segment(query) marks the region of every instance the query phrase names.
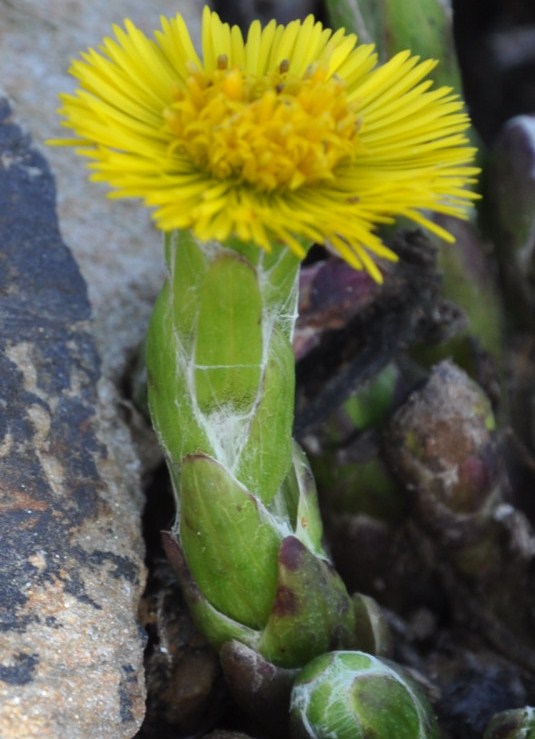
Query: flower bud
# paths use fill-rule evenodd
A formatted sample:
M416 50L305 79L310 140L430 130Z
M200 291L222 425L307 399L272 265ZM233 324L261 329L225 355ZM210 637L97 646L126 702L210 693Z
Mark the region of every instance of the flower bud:
M292 691L290 712L292 735L295 739L314 739L329 737L340 739L365 739L372 736L381 739L432 739L438 738L438 729L431 707L426 698L411 678L400 668L392 663L355 651L330 652L314 659L300 672Z
M489 400L479 386L451 362L443 362L435 366L426 384L413 392L392 418L386 430L386 447L390 464L407 488L414 491L415 505L422 523L431 531L464 571L475 572L490 564L497 529L493 513L501 498L503 481L493 432L495 423Z

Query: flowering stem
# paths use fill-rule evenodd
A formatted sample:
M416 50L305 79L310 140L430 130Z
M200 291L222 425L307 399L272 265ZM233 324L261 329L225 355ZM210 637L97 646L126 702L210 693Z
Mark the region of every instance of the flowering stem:
M248 485L254 485L261 493L264 503L268 504L289 469L292 451L291 430L293 419L294 372L291 339L295 318L299 261L286 249L276 249L270 254L241 244L228 248L215 242L203 243L194 239L189 231L178 231L166 237L166 258L169 276L156 304L149 333L148 363L149 371L149 398L157 432L170 459L178 459L201 450L215 457ZM276 412L269 402L272 393L277 397Z
M292 439L294 392L294 360L291 342L296 315L298 260L286 248L276 246L269 254L242 243L199 242L188 232L177 232L166 238L168 277L156 304L148 334L147 353L150 407L154 425L168 462L177 502L177 524L166 545L176 563L191 610L201 629L218 649L229 639L237 639L279 665L295 667L334 645L349 647L355 643L353 605L338 575L333 570L321 545L322 528L314 485L305 457Z

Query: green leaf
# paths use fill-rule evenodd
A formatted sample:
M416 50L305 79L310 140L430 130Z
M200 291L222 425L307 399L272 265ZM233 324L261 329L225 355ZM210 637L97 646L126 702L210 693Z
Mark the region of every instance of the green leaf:
M255 498L217 460L202 454L187 456L183 461L180 474L180 499L179 522L180 540L188 566L203 595L213 607L228 617L252 628L261 628L266 622L273 603L277 582L277 560L280 538L267 513Z
M341 580L333 568L325 561L314 555L296 537L287 537L282 543L279 554L279 573L276 596L270 616L259 645L259 650L266 659L282 667L296 667L301 666L317 655L332 649L353 647L355 642L354 628L355 622L352 603Z
M246 414L257 396L263 361L263 346L262 299L255 269L240 255L229 250L220 253L212 260L203 282L200 299L194 360L196 402L204 414L227 409Z
M168 297L169 303L169 318L173 326L173 333L179 340L179 345L184 356L190 356L196 339L200 295L209 265L210 253L205 244L196 240L191 231L187 230L181 230L165 235L165 245L166 261L169 273L169 281L172 288Z
M319 554L323 553L322 541L323 533L323 526L319 508L314 478L306 456L297 443L294 443L294 452L293 466L298 492L298 502L295 526L295 532L300 541L306 545L310 550Z
M183 552L175 538L171 532L162 532L162 542L167 556L177 575L190 612L197 627L217 650L228 641L236 640L252 649L256 648L260 637L260 633L226 616L215 609L207 600L199 587L187 565Z
M160 292L153 310L147 336L146 347L146 357L148 384L148 399L153 424L161 446L168 460L178 461L184 453L202 449L208 453L212 451L210 443L204 430L196 421L191 395L188 390L186 377L181 365L180 357L182 350L174 328L172 291L168 280Z
M292 435L292 428L294 412L294 398L295 368L293 351L289 342L281 332L274 330L269 338L269 351L266 365L263 372L253 416L250 423L247 439L242 451L237 476L267 506L280 487L290 468L293 444Z

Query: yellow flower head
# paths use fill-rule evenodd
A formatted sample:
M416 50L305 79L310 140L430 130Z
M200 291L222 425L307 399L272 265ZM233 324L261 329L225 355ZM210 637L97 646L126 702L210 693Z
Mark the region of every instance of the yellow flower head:
M358 45L356 36L326 29L311 17L284 25L251 23L245 41L238 27L222 23L216 13L204 8L201 59L196 52L182 17L161 20L162 27L151 41L128 20L124 28L114 27L115 39L105 38L99 50L90 49L70 69L81 85L74 95L62 95L63 125L74 130L78 138L55 141L80 147L80 153L91 158L92 179L113 185L113 196L136 196L155 208L156 224L164 230L191 228L201 240L238 238L269 250L272 243L282 242L302 258L304 242L330 243L353 267L366 269L380 282L381 275L370 254L389 259L397 258L374 233L375 227L402 215L452 241L452 237L422 214L422 209L461 217L474 196L467 187L477 173L465 133L470 123L459 98L448 88L433 89L426 77L436 64L402 52L378 68L372 45Z

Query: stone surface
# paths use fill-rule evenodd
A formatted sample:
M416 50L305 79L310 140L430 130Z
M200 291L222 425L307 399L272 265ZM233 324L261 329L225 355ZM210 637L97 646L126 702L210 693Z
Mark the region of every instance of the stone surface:
M9 119L2 128L6 148L0 161L0 179L10 193L0 197L0 523L3 556L0 563L0 737L126 738L134 735L144 717L143 634L136 623L136 612L143 584L140 511L142 504L137 461L127 427L120 422L121 410L133 414L118 394L129 357L144 337L148 316L163 276L161 236L150 223L150 213L136 202L106 200L106 187L89 183L83 161L71 149L46 147L46 139L64 135L57 115L58 93L73 91L76 82L67 74L70 62L89 46L95 46L128 16L149 35L158 27L160 14L183 13L194 38L198 39L202 4L194 0L153 0L80 1L0 0L0 86L11 100L17 120L32 136L34 149ZM62 237L73 253L84 279L62 242L54 213L54 191L47 165L39 152L45 156L57 181L57 207Z
M0 535L2 546L0 565L0 737L56 737L72 739L92 737L132 737L144 715L143 637L135 618L144 578L140 520L141 498L137 464L126 429L116 415L115 390L100 375L99 361L90 329L90 308L84 281L71 254L60 238L55 212L55 189L47 163L14 122L6 99L0 103Z
M150 0L90 0L46 0L0 0L0 85L13 102L18 119L28 128L37 147L42 147L57 180L60 227L66 244L71 248L87 283L94 314L94 329L104 374L117 381L124 369L124 356L138 345L144 336L147 319L163 275L161 236L151 224L149 212L136 201L111 201L106 198L107 187L88 182L85 163L72 149L44 147L48 138L67 135L60 126L56 110L59 105L58 94L75 89L75 80L68 75L69 63L89 46L98 46L104 36L111 34L113 23L121 24L127 16L149 36L159 27L160 14L171 16L179 12L184 16L195 40L199 37L200 15L204 3L197 0Z

